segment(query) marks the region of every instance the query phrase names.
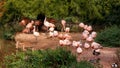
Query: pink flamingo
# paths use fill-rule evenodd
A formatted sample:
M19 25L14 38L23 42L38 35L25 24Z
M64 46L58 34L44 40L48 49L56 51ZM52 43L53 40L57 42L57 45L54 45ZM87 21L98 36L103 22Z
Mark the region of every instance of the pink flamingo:
M81 54L83 51L81 47L78 47L76 51L78 54Z
M79 27L84 28L85 24L84 26L84 23L81 22L79 25Z
M92 31L92 26L89 25L86 29L88 31Z
M85 41L84 48L88 49L90 46L90 44L86 42Z
M61 20L62 27L61 31L65 31L66 23L66 21L65 20Z
M94 39L97 35L97 34L94 30L91 34L91 35Z

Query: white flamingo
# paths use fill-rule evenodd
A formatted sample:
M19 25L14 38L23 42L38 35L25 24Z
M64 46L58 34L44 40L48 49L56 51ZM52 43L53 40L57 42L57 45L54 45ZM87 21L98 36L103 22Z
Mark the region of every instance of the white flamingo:
M34 27L33 32L33 34L36 38L36 44L37 42L37 37L40 35L39 32L36 31L36 26L32 26Z
M85 24L84 26L84 23L81 22L79 25L79 27L84 28Z
M52 28L51 26L49 29L50 32L53 32L54 30L53 26Z
M70 28L68 27L66 27L65 30L66 33L69 33L70 32Z
M62 31L65 31L66 23L66 21L65 20L61 20L62 27Z
M53 31L54 38L55 37L59 36L58 35L58 31Z

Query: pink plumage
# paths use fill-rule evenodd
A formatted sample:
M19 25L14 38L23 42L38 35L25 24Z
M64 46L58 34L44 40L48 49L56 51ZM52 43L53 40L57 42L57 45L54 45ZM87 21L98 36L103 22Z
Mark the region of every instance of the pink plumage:
M78 54L81 54L83 51L81 47L78 47L76 51L77 51Z
M80 23L79 26L82 28L85 26L84 23Z
M84 48L89 48L90 46L90 44L89 43L85 43L84 46Z
M88 25L86 25L85 24L84 29L87 29Z
M94 30L91 34L91 35L94 39L97 35L97 34Z
M92 26L89 25L87 28L88 31L92 31Z

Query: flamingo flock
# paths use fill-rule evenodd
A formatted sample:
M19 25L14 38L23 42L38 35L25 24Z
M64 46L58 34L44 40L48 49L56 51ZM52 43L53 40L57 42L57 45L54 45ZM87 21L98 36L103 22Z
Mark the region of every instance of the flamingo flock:
M66 31L65 32L64 34L60 33L58 36L59 40L60 38L59 42L60 46L67 46L65 45L70 46L71 46L75 48L76 48L76 52L79 54L83 52L83 48L87 49L91 47L92 48L96 50L98 52L100 52L100 49L103 47L98 43L93 40L96 38L97 34L97 32L93 31L93 29L91 25L85 25L84 23L80 23L79 26L79 27L83 29L83 31L81 35L81 39L79 40L83 40L82 41L77 41L75 40L71 41L72 37L69 35L70 29L69 27L66 27L66 21L64 20L61 21L62 27L63 25L62 31ZM81 42L83 41L84 41L85 42Z
M88 49L88 48L92 48L98 51L101 51L99 50L103 47L98 43L93 40L96 38L97 34L97 32L93 31L93 29L91 25L84 24L83 22L79 23L79 28L83 29L83 32L81 34L80 41L72 40L72 36L70 34L70 27L66 27L66 22L65 20L61 20L61 23L62 27L61 31L62 31L64 32L60 33L56 30L55 29L55 25L52 23L47 21L45 17L44 24L44 25L47 29L47 32L50 32L48 33L50 38L56 37L59 38L59 45L62 46L71 46L75 48L76 48L76 52L79 54L81 54L83 52L83 48ZM23 21L22 19L21 24L25 26L25 29L21 32L26 33L32 32L35 37L36 35L36 37L40 35L38 31L38 27L41 23L39 21L35 21L31 20L30 22L26 24L24 20Z

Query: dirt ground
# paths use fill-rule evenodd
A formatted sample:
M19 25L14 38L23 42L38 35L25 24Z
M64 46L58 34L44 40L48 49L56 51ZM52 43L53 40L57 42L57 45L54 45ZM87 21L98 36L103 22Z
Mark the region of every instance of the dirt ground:
M49 48L53 49L59 46L59 39L57 37L49 38L48 38L46 33L40 33L40 36L38 37L36 37L32 34L17 34L15 38L17 40L15 41L20 41L21 43L25 45L25 47L31 47L35 49L42 49L40 50ZM102 47L104 48L101 50L101 52L100 56L98 56L100 59L100 63L103 68L111 68L111 64L115 62L116 62L117 58L116 57L116 52L117 48ZM83 52L81 54L77 54L76 52L76 48L72 47L73 46L68 46L74 55L75 54L77 56L77 60L79 61L83 59L90 60L90 59L94 59L94 57L92 53L93 49L91 48L87 49L83 49ZM72 40L76 40L76 41L80 40L81 36L81 34L79 33L70 33L71 37L72 35Z

